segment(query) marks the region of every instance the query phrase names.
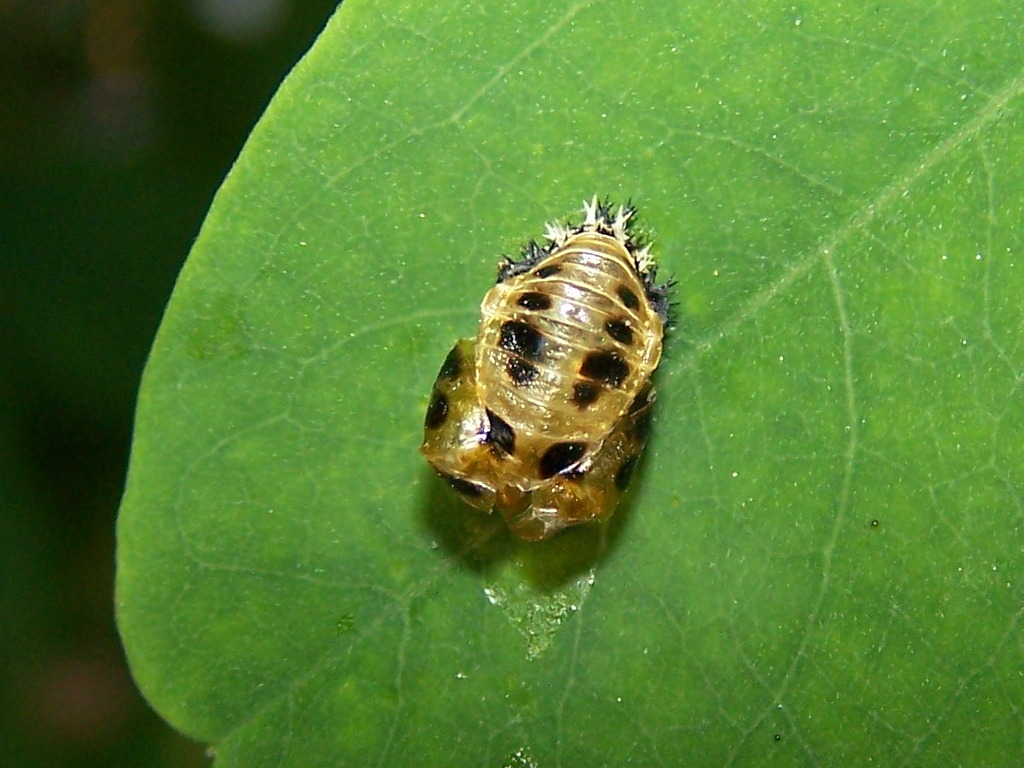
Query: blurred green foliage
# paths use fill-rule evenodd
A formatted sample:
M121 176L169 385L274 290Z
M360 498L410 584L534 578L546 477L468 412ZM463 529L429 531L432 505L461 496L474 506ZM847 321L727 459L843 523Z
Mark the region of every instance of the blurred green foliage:
M39 3L17 1L0 5L0 257L3 268L0 290L0 588L0 764L23 766L181 766L207 764L202 748L175 734L144 705L126 671L112 620L113 524L127 461L136 389L148 349L176 275L213 194L280 79L306 49L335 5L333 0L252 4L270 12L262 18L216 17L217 3L117 0Z

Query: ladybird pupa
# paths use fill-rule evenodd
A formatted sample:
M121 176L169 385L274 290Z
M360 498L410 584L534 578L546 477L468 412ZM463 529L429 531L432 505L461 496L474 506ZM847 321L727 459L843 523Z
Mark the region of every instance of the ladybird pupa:
M566 527L610 516L627 485L647 441L655 394L650 378L660 362L668 305L669 283L656 284L656 267L648 246L633 230L634 206L615 207L595 198L584 205L584 220L578 225L548 224L543 245L530 241L519 259L504 258L499 265L498 282L483 299L476 339L462 339L451 349L435 381L425 419L422 453L437 472L470 504L487 512L497 508L513 532L527 540L544 540Z

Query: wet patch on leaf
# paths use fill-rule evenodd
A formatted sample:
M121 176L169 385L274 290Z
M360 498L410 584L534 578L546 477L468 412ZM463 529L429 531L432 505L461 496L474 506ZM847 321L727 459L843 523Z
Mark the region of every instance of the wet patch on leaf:
M484 588L484 593L490 603L500 609L527 641L527 658L531 660L539 659L553 643L556 634L581 607L589 594L595 580L596 568L579 574L559 587L549 590L542 590L523 578L521 570L511 565L502 569Z

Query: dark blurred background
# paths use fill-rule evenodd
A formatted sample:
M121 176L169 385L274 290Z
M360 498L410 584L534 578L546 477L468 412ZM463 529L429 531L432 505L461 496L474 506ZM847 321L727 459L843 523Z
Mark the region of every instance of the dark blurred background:
M0 515L0 766L196 766L209 764L202 747L177 735L142 702L126 668L113 620L114 524L129 454L135 395L146 356L174 281L214 193L279 82L316 37L338 0L0 0Z

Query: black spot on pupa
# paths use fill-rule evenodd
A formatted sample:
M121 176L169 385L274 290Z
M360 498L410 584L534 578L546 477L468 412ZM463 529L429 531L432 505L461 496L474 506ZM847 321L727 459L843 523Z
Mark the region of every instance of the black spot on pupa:
M547 449L541 457L538 466L541 479L546 479L563 472L582 457L586 451L586 443L580 442L561 442L553 445Z
M515 446L515 431L511 426L488 408L486 412L489 422L489 429L484 442L491 444L494 455L509 455L513 453Z
M589 474L590 468L584 469L578 466L577 467L564 471L559 475L567 480L576 481L580 481Z
M645 407L654 402L655 398L655 393L649 382L646 387L635 397L628 410L629 415L634 415Z
M507 374L512 381L516 386L526 386L537 378L539 372L536 366L517 357L512 356L507 359L505 369Z
M617 352L608 350L589 353L585 358L579 372L585 378L598 381L610 388L619 388L630 373L629 366Z
M618 319L609 319L605 324L605 329L613 339L627 346L633 343L634 336L633 331L625 321Z
M547 278L559 273L561 270L561 266L557 265L549 265L538 269L533 273L539 278Z
M542 293L536 292L526 292L519 296L517 302L518 306L534 311L540 311L550 309L552 303L550 297Z
M616 473L614 480L616 487L621 491L625 491L630 482L638 461L638 455L632 455L624 461Z
M541 359L544 342L543 334L530 323L522 320L508 320L501 325L498 347L532 361L537 361Z
M628 416L633 419L630 429L631 436L642 446L647 440L649 436L653 419L653 405L656 396L655 389L649 384L635 397L628 410Z
M448 414L448 400L444 394L435 388L432 392L431 398L426 413L424 425L426 429L438 429L445 421Z
M641 413L636 418L632 425L631 430L633 438L642 445L646 442L650 434L653 418L653 409L648 409Z
M592 382L586 381L581 381L574 384L572 398L572 403L582 410L595 402L600 394L600 387Z
M616 290L617 295L626 307L632 310L638 310L640 306L639 300L636 294L631 289L621 284Z
M450 350L446 357L438 375L438 379L453 380L458 377L462 369L463 359L461 348L457 345Z
M439 475L456 491L462 495L469 498L475 498L481 496L484 492L483 488L473 483L460 478L445 474Z

